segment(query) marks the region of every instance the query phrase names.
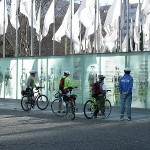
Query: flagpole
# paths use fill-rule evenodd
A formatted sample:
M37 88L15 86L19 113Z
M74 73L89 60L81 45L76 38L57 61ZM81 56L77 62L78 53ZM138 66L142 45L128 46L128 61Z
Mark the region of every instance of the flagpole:
M126 44L127 52L129 52L129 0L125 1L127 2L127 40L126 38L127 42L126 40L127 46Z
M94 43L94 53L96 53L96 48L97 44L96 46L97 42L97 38L96 27L96 18L97 4L97 0L95 0L95 12L94 25L94 34L95 38Z
M139 21L138 34L138 51L140 51L140 36L141 24L140 20L141 8L140 0L139 1L139 12L138 16L139 14L138 20L139 18L138 23Z
M67 44L68 40L67 42L67 36L65 36L65 55L67 55ZM67 33L64 34L67 35Z
M120 52L122 52L122 18L121 20L122 16L123 13L122 12L122 1L119 3L121 3L120 12L119 22L119 26L120 34L119 33L120 39ZM123 12L125 10L123 9ZM124 9L124 6L123 4L123 6ZM123 3L124 4L124 2Z
M97 32L97 52L100 53L101 46L102 42L101 44L100 31L100 15L99 4L99 0L97 0L97 14L98 12L97 16L98 18L97 22L98 20L97 25L98 23Z
M33 56L33 47L34 49L33 42L33 0L31 2L31 56Z
M81 22L79 20L79 36L80 44L79 51L80 49L80 53L81 55L81 51L82 47L81 48L82 44L82 39L81 35L82 37L81 32ZM83 1L80 0L80 4L81 6L81 2Z
M5 57L5 14L6 16L5 12L6 10L5 9L6 1L4 0L4 14L3 27L3 57Z
M72 7L73 3L72 0L70 0L70 2L71 8L70 6L71 10L70 13L71 11L70 22L70 54L73 54L72 45L72 15L73 11L72 13Z
M53 23L53 36L54 38L53 43L53 55L55 55L55 10L56 0L54 0L54 16L53 20L54 18Z
M39 56L41 56L41 29L39 29ZM39 12L40 16L39 14L40 17L38 18L41 18L41 8L42 0L41 0L39 9L40 13ZM40 24L40 21L39 22Z
M19 3L18 5L18 0L16 0L16 44L15 57L18 57L18 7Z

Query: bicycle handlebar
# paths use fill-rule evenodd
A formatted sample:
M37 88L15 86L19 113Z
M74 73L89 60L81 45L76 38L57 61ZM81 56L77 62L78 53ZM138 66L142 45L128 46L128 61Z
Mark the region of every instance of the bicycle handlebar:
M36 90L40 90L39 89L45 88L45 86L43 87L38 86L37 88L36 86Z
M77 88L77 86L73 87L68 87L69 91L70 90Z

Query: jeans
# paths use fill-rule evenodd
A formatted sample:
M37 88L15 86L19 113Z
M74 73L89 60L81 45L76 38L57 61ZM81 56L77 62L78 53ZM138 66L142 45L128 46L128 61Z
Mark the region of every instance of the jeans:
M125 109L127 104L127 116L130 117L131 117L131 108L132 98L132 94L125 95L121 94L120 93L121 107L121 115L124 115Z

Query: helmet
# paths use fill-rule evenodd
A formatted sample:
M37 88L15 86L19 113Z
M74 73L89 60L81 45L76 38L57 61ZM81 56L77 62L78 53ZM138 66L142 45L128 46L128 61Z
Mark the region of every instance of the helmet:
M28 73L32 74L36 74L37 72L34 70L32 70Z
M69 71L65 71L64 74L65 75L70 75L70 72Z
M127 66L124 70L124 71L131 72L131 69L128 67Z
M106 77L102 75L98 75L99 80L100 79L104 79Z
M131 70L129 67L126 67L124 70L125 75L126 74L130 74Z

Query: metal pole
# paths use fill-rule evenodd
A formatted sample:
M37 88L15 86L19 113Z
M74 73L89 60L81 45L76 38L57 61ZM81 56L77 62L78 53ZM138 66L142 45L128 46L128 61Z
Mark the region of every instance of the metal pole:
M67 42L67 36L65 38L65 55L67 55L67 44L68 40ZM66 32L65 35L67 35L67 34Z
M55 13L56 0L54 0L54 14L53 27L53 36L55 40ZM54 39L53 42L53 55L55 55L55 41Z
M73 54L72 45L72 12L73 14L72 9L73 9L72 6L74 2L72 4L72 0L70 0L70 2L71 8L70 6L71 10L70 13L71 11L70 22L70 54Z
M41 56L41 29L39 29L39 56ZM39 9L40 13L40 19L41 17L41 6L42 0L41 0Z
M127 37L126 41L127 40L126 42L127 46L126 44L127 52L129 52L129 0L127 0Z
M33 56L34 50L33 39L34 41L33 32L33 0L32 0L31 5L31 56Z
M97 5L96 6L97 0L95 0L95 12L94 25L94 33L95 37L93 38L95 38L94 43L94 53L96 53L97 39L96 26L96 17Z
M6 10L5 4L6 6L6 1L4 0L4 14L3 27L3 57L5 57L5 14L6 16L5 11L6 11L5 8Z
M98 19L97 22L98 20L97 24L98 22L97 35L98 33L97 38L97 52L100 53L101 51L102 44L101 41L101 35L100 37L101 33L101 26L100 17L100 13L99 0L97 0L97 15Z
M124 13L122 13L122 9L124 11L124 7L126 7L124 6L125 3L124 3L124 0L123 0L123 5L122 5L122 1L121 1L120 13L121 14L119 18L119 30L120 30L119 36L121 37L119 39L120 39L120 50L119 51L122 52L122 26L123 26L123 23L122 23L122 17L123 17ZM123 6L123 7L122 7Z
M18 5L18 0L16 0L16 47L15 45L16 48L15 53L15 57L18 57L18 7L19 3Z
M139 17L139 21L138 34L138 51L140 51L140 36L141 24L140 18L141 8L140 0L139 1L139 15L138 13Z

